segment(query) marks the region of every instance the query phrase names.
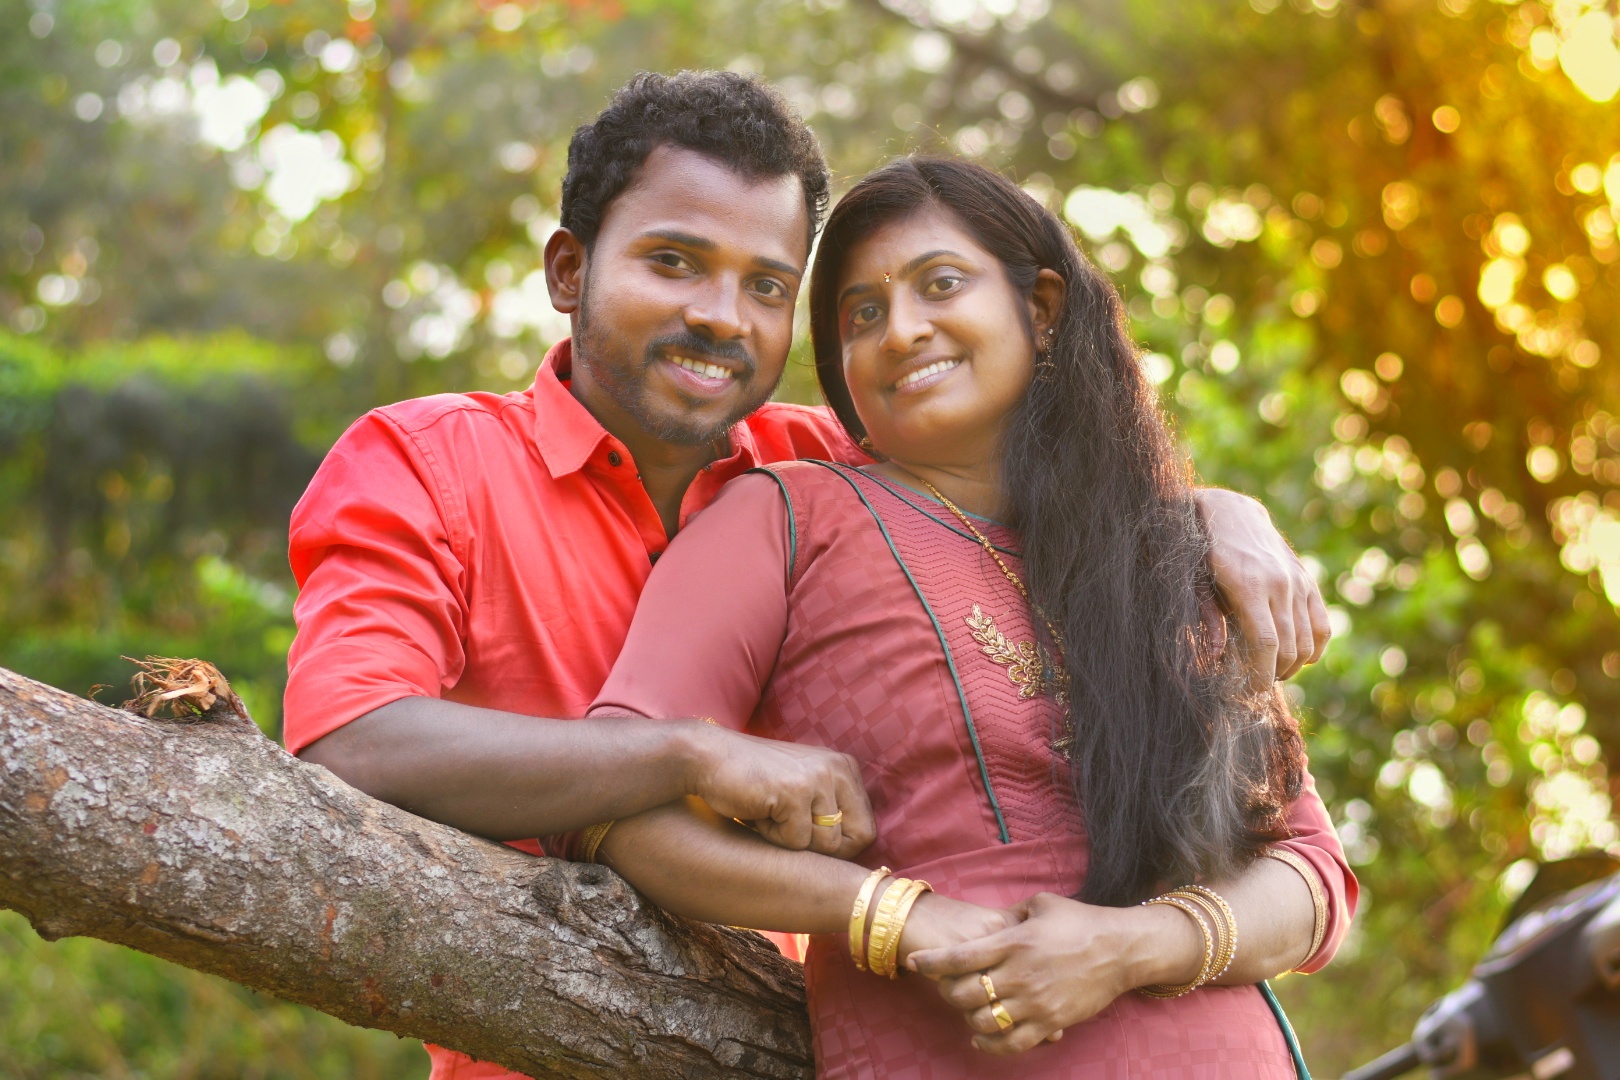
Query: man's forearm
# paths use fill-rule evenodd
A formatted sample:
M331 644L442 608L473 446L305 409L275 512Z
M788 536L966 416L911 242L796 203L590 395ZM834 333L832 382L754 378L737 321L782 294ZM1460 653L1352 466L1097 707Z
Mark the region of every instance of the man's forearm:
M494 839L519 839L569 831L640 812L688 794L705 723L630 719L560 720L522 716L424 697L405 698L363 715L301 750L299 757L324 766L365 793L427 818Z

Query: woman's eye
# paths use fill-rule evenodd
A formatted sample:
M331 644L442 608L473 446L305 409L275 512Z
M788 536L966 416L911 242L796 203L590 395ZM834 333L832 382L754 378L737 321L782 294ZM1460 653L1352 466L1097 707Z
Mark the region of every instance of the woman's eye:
M873 321L880 316L881 310L879 306L874 304L867 304L856 308L851 311L849 316L851 325L855 327L861 327Z
M932 295L943 295L954 291L959 287L963 280L960 276L947 274L932 278L925 286L925 294Z

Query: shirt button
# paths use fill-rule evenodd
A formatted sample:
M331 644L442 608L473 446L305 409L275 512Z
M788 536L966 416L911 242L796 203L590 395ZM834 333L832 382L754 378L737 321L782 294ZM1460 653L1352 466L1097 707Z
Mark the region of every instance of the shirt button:
M610 451L607 457L611 467L619 467L622 463L622 456L616 451Z

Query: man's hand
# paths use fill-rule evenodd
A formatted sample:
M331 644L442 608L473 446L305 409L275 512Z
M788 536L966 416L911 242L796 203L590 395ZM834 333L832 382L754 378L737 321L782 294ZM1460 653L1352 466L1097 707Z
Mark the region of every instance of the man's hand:
M749 823L764 838L781 847L798 850L808 849L840 858L853 858L875 839L875 825L857 762L851 756L820 747L761 738L703 724L696 759L687 792L703 799L717 814ZM812 818L841 816L836 825L815 825Z
M1257 688L1263 688L1272 678L1287 679L1305 665L1320 659L1332 634L1327 609L1315 580L1272 523L1269 513L1256 499L1223 489L1203 488L1194 494L1211 541L1210 564L1218 591L1235 618L1247 644Z

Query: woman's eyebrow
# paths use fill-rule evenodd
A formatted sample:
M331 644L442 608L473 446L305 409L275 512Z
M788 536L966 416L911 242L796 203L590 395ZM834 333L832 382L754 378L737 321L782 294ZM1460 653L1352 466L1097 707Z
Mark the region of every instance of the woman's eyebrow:
M959 254L949 249L935 249L916 256L901 267L898 276L904 278L926 263L940 256L954 256L960 258ZM841 306L850 296L872 290L872 285L858 283L846 287L839 295L837 302Z

